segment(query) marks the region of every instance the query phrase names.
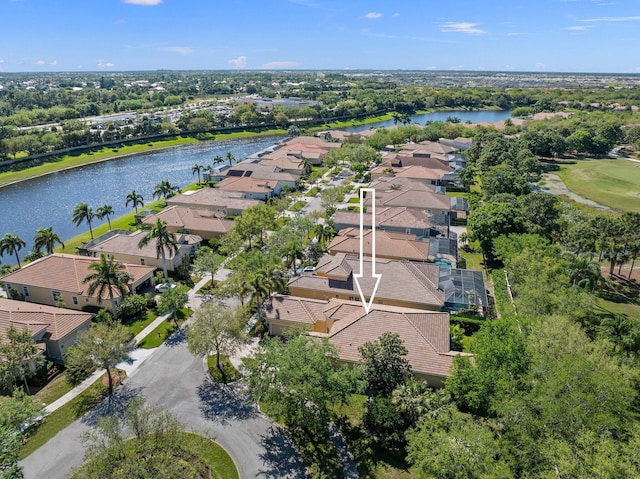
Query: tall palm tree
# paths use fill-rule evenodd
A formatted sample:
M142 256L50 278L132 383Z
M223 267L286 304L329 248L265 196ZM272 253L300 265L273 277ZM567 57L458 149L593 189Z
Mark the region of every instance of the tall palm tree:
M41 249L45 249L48 254L52 254L56 243L61 245L64 249L64 244L56 233L54 233L51 226L47 228L41 228L36 230L36 234L34 238L34 250L40 252Z
M74 208L72 215L72 221L76 227L77 226L86 221L90 229L90 234L92 239L94 238L93 234L91 221L92 221L94 217L94 213L91 207L90 207L85 203L78 203Z
M110 231L112 228L110 221L110 217L114 212L114 211L111 205L106 204L102 206L97 208L96 213L96 217L100 219L101 220L105 217L107 218Z
M299 166L303 167L303 176L308 175L312 170L312 166L313 166L311 162L308 158L304 158L300 161Z
M179 187L171 184L168 180L162 180L160 183L156 184L153 193L153 197L156 198L156 197L161 198L165 200L170 197L175 195L176 193L180 191Z
M216 155L212 160L214 167L219 164L224 163L225 160L219 155Z
M601 279L601 275L600 264L593 260L591 253L583 253L576 256L572 256L569 268L569 276L572 283L573 287L580 286L585 284L595 288L595 286Z
M236 159L232 153L233 152L228 151L225 156L226 160L229 161L229 166L233 166L232 165L236 160Z
M153 239L155 239L156 252L157 258L161 258L163 267L164 277L168 277L166 262L166 254L169 253L177 254L178 250L176 235L168 230L167 229L167 223L158 218L155 225L151 227L147 234L139 241L138 246L140 248L144 247Z
M137 193L134 189L133 191L126 196L126 200L125 207L128 207L130 203L134 206L136 214L138 213L138 206L142 207L143 205L144 207L144 200L142 195Z
M203 170L203 166L197 163L192 166L192 175L197 173L198 178L198 182L200 185L201 181L201 171Z
M124 265L113 258L109 258L102 252L99 262L90 263L89 267L93 272L85 277L82 281L84 283L89 283L88 295L93 295L97 292L99 304L107 291L110 301L110 305L113 306L114 289L120 293L123 297L129 292L128 284L134 279L126 270Z
M335 236L336 232L334 228L332 223L327 221L323 224L318 224L313 227L313 232L319 244L324 248L327 242L331 240Z
M0 239L0 256L3 256L5 252L11 254L15 254L16 259L19 268L21 265L18 253L22 248L26 246L26 242L19 237L10 233L6 233L2 239Z

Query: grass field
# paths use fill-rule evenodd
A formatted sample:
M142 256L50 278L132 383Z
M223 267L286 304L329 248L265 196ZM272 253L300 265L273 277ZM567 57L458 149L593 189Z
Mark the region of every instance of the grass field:
M624 159L584 159L572 164L563 164L557 172L569 189L575 193L607 206L622 211L631 211L640 212L640 163L635 162Z

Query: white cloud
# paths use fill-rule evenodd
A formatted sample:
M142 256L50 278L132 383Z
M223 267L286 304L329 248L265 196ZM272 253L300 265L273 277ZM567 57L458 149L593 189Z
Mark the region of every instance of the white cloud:
M177 53L181 55L186 56L193 54L193 48L184 46L171 46L167 47L161 47L160 50L175 53Z
M43 60L39 60L35 62L35 65L44 65L45 63L45 61Z
M640 21L640 16L615 17L605 16L607 17L601 17L579 20L585 22L617 22L636 21Z
M565 28L566 30L573 31L586 31L590 29L592 27L588 25L579 25L577 26L570 26Z
M50 62L50 65L55 65L53 66L57 65L57 61L55 60L54 60Z
M541 62L537 62L535 65L535 68L536 70L545 69L549 66Z
M1 64L5 63L4 59L0 57L0 64Z
M271 61L273 62L268 62L259 67L263 69L279 69L294 68L299 66L299 63L294 61Z
M366 14L365 13L364 18L371 19L377 19L382 17L383 15L382 13L376 12L370 12Z
M228 60L228 63L232 65L235 68L244 68L246 65L247 57L243 55L242 55L238 57L230 60Z
M400 13L397 12L393 14L392 17L400 17Z
M124 1L124 3L137 5L146 6L153 6L161 4L164 0L122 0Z
M462 22L447 22L441 25L441 32L449 32L464 33L473 35L486 34L487 32L479 28L475 28L479 25L478 23Z
M118 19L114 21L114 24L117 25L122 25L126 23L126 20L122 19Z
M97 64L97 66L103 68L107 68L114 67L115 65L114 63L102 61L103 60L99 60Z

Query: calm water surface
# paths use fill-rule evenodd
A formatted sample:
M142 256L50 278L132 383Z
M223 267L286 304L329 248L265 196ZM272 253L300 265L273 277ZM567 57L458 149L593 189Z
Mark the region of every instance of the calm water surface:
M87 230L86 223L76 228L71 221L73 208L80 202L87 202L94 210L107 203L115 209L112 219L133 210L131 206L125 208L125 196L134 189L144 197L145 203L150 202L155 185L165 179L178 186L184 187L197 181L197 176L193 175L191 169L194 164L211 165L214 157L218 155L224 157L229 150L236 158L242 159L273 144L284 137L278 136L207 142L177 147L165 150L118 159L52 174L6 187L0 188L0 237L8 231L24 239L28 245L19 252L21 259L31 248L36 229L50 226L65 241ZM0 259L3 263L14 264L16 257L6 254ZM104 221L94 220L93 226L106 222L106 217Z

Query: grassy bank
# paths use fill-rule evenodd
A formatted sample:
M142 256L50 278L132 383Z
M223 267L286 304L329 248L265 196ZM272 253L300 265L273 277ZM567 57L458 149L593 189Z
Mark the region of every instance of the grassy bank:
M189 144L197 143L203 141L240 139L257 136L266 136L287 134L285 129L271 129L258 132L246 131L214 134L210 133L200 134L196 136L179 136L117 147L109 147L97 148L90 151L43 159L43 164L14 171L8 171L0 173L0 186L46 174L66 169L78 167L84 165L147 152Z
M626 159L584 159L572 164L563 164L557 173L571 191L599 203L621 211L631 211L640 212L640 164Z

